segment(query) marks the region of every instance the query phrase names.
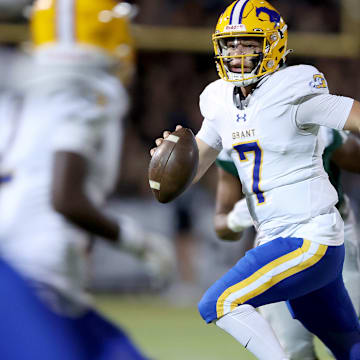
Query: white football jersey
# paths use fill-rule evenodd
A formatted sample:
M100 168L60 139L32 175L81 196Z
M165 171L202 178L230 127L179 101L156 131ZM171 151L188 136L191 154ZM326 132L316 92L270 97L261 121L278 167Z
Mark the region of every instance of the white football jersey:
M237 168L251 215L263 242L268 241L280 236L296 236L329 245L341 244L343 240L341 218L334 206L337 201L337 195L329 180L322 163L323 141L317 136L320 125L342 129L353 104L353 99L328 95L326 79L314 66L300 65L282 69L261 80L253 92L243 101L241 108L234 105L234 85L222 80L218 80L212 83L205 89L200 98L200 106L204 119L202 127L197 136L211 147L229 152Z
M0 149L0 251L9 262L28 277L51 285L71 296L81 298L85 279L84 266L88 234L65 220L65 218L53 210L50 199L53 159L55 151L70 151L84 156L88 162L88 175L86 181L86 190L93 203L99 206L103 203L107 194L113 189L118 171L122 130L121 119L127 109L128 101L126 92L117 79L102 71L88 73L80 71L76 73L61 73L60 76L50 74L33 82L29 90L22 95L4 95L0 100L0 123L6 131L0 133L0 141L3 145Z

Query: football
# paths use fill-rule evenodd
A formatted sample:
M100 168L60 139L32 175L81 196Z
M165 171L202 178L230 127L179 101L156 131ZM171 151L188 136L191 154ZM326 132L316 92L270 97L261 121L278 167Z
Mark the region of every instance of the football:
M187 128L182 128L171 133L157 148L150 162L148 171L149 183L155 197L159 202L164 203L169 202L178 196L190 185L196 174L198 165L199 157L198 149L193 132Z

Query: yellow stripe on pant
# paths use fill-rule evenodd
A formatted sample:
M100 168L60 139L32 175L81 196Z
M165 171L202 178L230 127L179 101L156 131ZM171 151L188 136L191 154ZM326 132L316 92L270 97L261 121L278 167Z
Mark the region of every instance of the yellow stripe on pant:
M225 290L221 295L217 301L216 307L218 319L230 311L234 310L238 305L244 303L250 299L256 297L281 281L314 265L326 254L327 246L309 241L304 239L303 245L299 248L272 261L258 270L247 278ZM296 259L301 256L303 257L302 261L296 265ZM270 271L276 274L269 276ZM239 296L235 295L240 292ZM246 290L247 286L250 289ZM314 250L316 252L311 254Z

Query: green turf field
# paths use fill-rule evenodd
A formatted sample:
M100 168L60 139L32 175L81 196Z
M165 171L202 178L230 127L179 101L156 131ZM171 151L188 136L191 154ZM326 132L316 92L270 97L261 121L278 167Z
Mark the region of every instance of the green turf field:
M115 322L120 324L131 335L134 340L152 360L217 360L221 359L232 360L251 360L256 358L244 349L231 337L213 325L206 325L200 317L195 307L175 307L158 297L101 295L95 298L99 309ZM320 360L333 360L320 348Z

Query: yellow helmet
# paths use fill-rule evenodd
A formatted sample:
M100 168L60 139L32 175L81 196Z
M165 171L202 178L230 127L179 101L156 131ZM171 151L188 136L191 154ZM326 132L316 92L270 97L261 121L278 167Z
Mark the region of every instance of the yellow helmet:
M120 58L123 62L134 63L134 43L130 31L130 4L111 0L36 0L33 7L30 23L32 42L36 50L42 49L61 48L64 54L70 58L75 54L94 53L100 54L109 59Z
M233 83L237 86L247 86L257 82L264 76L275 71L285 62L285 58L287 54L287 26L277 10L266 1L260 0L238 0L229 5L220 17L217 24L215 32L212 37L214 47L217 69L220 77L225 80ZM244 38L258 38L263 39L262 46L262 51L258 53L235 55L230 55L226 46L226 40L239 37ZM231 72L227 65L233 58L242 58L242 63L241 72ZM244 62L246 57L254 59L256 64L253 70L249 73L244 72Z

